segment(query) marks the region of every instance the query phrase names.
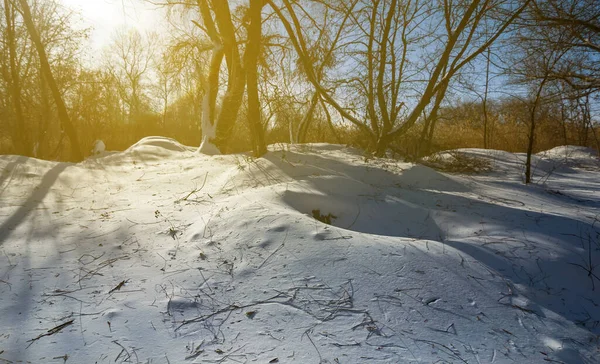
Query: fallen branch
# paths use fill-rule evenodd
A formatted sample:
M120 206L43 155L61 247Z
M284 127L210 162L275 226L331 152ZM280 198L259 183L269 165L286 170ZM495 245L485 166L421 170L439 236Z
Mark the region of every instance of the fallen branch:
M280 293L276 295L265 300L258 301L243 305L232 304L206 315L201 316L188 320L184 320L179 326L174 329L177 331L182 327L189 324L193 323L202 322L210 318L218 315L224 313L232 311L239 309L243 309L259 305L271 303L283 303L278 301L272 301L278 298L287 297L285 294Z
M27 349L30 345L31 346L34 342L46 336L50 336L59 332L66 327L67 327L73 324L74 320L75 319L68 321L57 326L49 330L45 333L40 335L33 339L27 341L31 343L27 346Z

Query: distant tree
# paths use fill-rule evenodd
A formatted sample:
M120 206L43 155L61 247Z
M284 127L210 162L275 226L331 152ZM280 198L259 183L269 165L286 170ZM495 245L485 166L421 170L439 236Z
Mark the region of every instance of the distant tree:
M115 79L121 99L124 104L128 122L133 124L137 123L142 115L147 112L150 107L148 97L148 84L149 72L153 62L156 49L156 35L147 34L143 36L135 29L123 29L118 30L114 33L112 42L107 52L104 62L104 66L113 77Z
M160 103L159 108L161 115L161 124L163 131L167 124L167 118L169 106L178 91L178 75L181 71L178 69L181 65L176 64L170 56L169 52L168 48L155 58L154 65L154 70L156 74L156 83L154 84L152 89L153 93Z
M165 133L189 145L199 145L201 137L199 133L202 115L201 109L207 70L210 59L207 49L209 45L204 36L204 31L195 25L191 20L197 17L191 10L198 7L192 4L187 7L178 8L170 7L168 19L171 26L170 39L166 39L165 47L157 58L154 67L159 82L154 88L154 97L158 99L163 115L161 117Z

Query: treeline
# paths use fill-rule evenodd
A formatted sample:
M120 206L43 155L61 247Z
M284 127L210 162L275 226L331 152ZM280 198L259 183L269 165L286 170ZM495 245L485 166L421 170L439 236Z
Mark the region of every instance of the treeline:
M487 129L484 125L483 105L481 101L464 101L444 107L440 112L437 124L432 135L423 140L422 128L416 127L394 144L399 155L415 159L433 152L462 148L484 148L503 150L511 152L526 152L529 141L530 126L528 121L530 117L528 99L503 98L499 100L489 100L487 106ZM534 152L548 150L559 145L573 145L586 146L598 149L598 126L592 129L591 116L591 102L589 98L574 101L568 100L545 101L537 112L536 121L538 127L534 130L535 144Z
M163 1L158 5L166 10L167 34L143 34L131 29L116 30L111 43L92 65L84 60L88 32L74 26L78 18L57 0L2 0L0 59L0 153L26 155L44 159L76 160L89 155L95 140L102 139L110 150L122 150L147 135L165 135L206 153L250 151L259 156L269 143L329 142L356 145L378 156L391 151L414 159L438 150L463 147L478 147L531 152L567 143L598 147L597 105L600 79L600 5L596 0L329 0L260 0L234 1L209 0ZM43 71L45 57L50 71ZM61 114L61 103L67 111Z

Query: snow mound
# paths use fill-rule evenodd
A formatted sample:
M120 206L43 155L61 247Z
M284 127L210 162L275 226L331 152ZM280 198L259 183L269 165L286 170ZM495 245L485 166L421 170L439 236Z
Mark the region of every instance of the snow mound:
M425 158L423 163L438 170L455 173L473 173L491 176L500 176L513 180L522 180L525 168L525 163L527 158L526 153L513 153L496 150L489 150L477 148L463 148L439 152ZM590 148L571 146L562 146L532 155L532 170L534 180L542 180L555 173L574 173L573 168L580 168L596 170L600 169L600 163L596 151Z
M550 158L561 158L584 159L598 159L598 152L592 148L585 147L579 146L568 145L566 146L559 146L543 152L538 153L538 155L543 157Z
M212 143L207 140L203 140L201 145L200 146L197 150L198 154L203 154L211 156L216 155L220 155L221 153L219 149Z
M193 152L195 148L185 146L181 144L175 140L171 138L162 137L154 136L150 136L142 139L127 149L126 152L146 151L159 148L162 149L175 152Z
M126 151L72 165L12 156L0 156L0 358L0 362L43 362L104 363L388 363L600 363L599 282L586 271L590 257L594 266L599 258L593 249L599 231L594 217L600 215L600 179L597 171L576 169L550 175L545 185L522 185L522 155L480 150L462 151L489 160L497 170L478 175L446 174L425 166L385 159L368 159L359 151L335 145L270 146L263 159L240 155L204 156L168 138L152 137L140 141ZM536 161L552 162L536 156Z
M543 152L537 153L538 157L551 163L557 166L565 166L577 168L600 169L600 160L597 151L591 148L570 145L568 146L559 146Z
M57 162L43 160L35 158L13 155L0 155L0 171L1 175L7 175L15 173L25 175L29 173L40 173L40 171L52 168Z
M89 166L93 165L97 167L101 164L108 165L122 165L134 163L145 163L156 162L164 160L174 159L191 157L191 153L195 151L195 148L185 146L173 139L165 137L150 136L152 137L145 137L122 152L104 152L87 159L84 163Z
M524 159L517 154L496 150L489 150L477 148L461 148L459 149L438 152L424 158L424 163L429 166L438 170L456 173L468 173L483 174L487 172L492 173L501 173L513 177L521 172Z

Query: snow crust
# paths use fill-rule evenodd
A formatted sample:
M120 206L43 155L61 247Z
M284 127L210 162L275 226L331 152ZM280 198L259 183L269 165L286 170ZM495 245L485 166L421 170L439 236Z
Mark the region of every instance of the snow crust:
M536 155L535 185L521 184L522 156L504 152L467 149L460 152L492 160L494 169L482 175L443 174L428 167L385 159L366 159L360 151L330 144L272 146L264 158L255 159L245 155L207 156L165 137L145 138L127 150L73 164L51 162L16 156L0 157L0 362L145 363L545 363L600 363L600 281L592 280L585 269L591 246L594 265L600 263L597 216L600 212L600 180L594 155L574 148L576 163L566 162L561 150ZM314 210L334 216L330 226L314 218Z

